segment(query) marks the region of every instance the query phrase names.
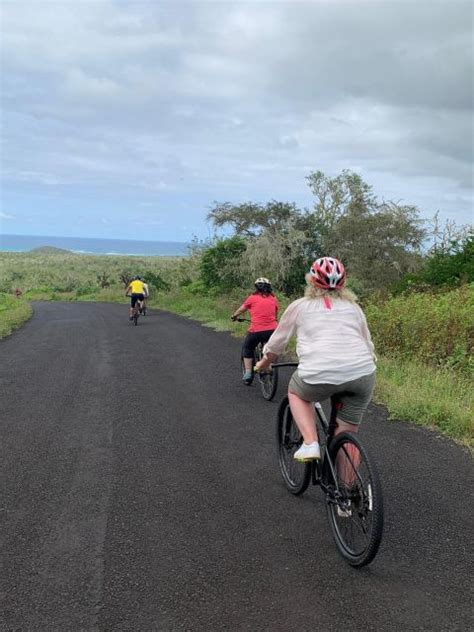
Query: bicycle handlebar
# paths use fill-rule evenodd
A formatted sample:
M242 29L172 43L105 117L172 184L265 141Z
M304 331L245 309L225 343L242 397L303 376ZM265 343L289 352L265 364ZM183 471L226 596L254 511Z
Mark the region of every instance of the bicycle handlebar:
M230 318L235 322L250 322L250 320L245 318L241 318L237 317L238 318Z

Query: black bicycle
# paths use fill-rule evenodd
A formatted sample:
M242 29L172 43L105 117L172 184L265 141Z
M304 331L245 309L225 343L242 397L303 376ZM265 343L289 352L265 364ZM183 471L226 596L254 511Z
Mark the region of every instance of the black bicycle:
M370 563L377 553L381 542L384 522L382 489L377 469L357 435L353 433L344 433L334 436L338 401L333 399L330 421L328 422L320 403L315 403L319 439L322 451L321 459L303 462L294 460L294 454L302 443L302 436L293 419L287 396L279 406L277 421L277 444L278 458L281 474L287 488L292 494L299 495L305 492L310 483L320 486L325 495L328 518L333 536L339 551L345 560L354 567L361 567ZM297 367L297 362L273 364L275 373L282 367Z
M130 319L131 323L133 323L136 327L138 324L139 315L141 314L139 302L137 301L132 311L132 316Z
M278 387L278 372L271 370L258 372L258 377L262 395L266 401L271 401L275 395ZM252 382L255 374L254 369L257 362L261 360L263 356L263 344L261 342L255 347L252 368ZM241 355L241 364L242 376L245 372L245 368L243 354L243 348L242 346ZM235 318L234 320L241 322L251 322L247 319L243 318Z

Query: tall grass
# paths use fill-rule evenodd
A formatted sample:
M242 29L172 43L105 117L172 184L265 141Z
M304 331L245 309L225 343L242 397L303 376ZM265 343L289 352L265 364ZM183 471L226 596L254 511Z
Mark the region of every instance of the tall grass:
M30 298L50 298L53 294L65 299L78 298L87 295L95 296L101 289L108 288L123 289L123 283L120 277L122 273L137 274L145 274L149 272L161 275L172 285L186 282L191 279L184 257L152 257L85 255L70 253L45 253L40 251L27 253L0 253L0 292L12 293L17 286Z
M383 302L370 303L364 307L377 351L388 357L409 360L415 359L431 367L450 368L472 375L474 368L473 352L474 342L474 286L466 285L460 288L441 293L419 293L391 298Z
M0 292L0 339L8 335L26 321L31 316L32 312L31 306L25 300L16 298Z
M474 414L474 392L471 379L446 368L434 368L415 360L396 360L392 358L380 357L377 366L377 375L375 400L385 405L390 412L391 417L427 426L474 448L473 424Z

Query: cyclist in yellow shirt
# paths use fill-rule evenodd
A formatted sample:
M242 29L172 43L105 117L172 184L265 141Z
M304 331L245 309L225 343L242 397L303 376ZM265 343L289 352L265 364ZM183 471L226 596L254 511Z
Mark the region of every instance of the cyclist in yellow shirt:
M131 296L131 305L129 315L129 319L132 320L134 313L138 302L138 308L142 309L144 297L144 284L137 275L129 284L126 290L125 296Z

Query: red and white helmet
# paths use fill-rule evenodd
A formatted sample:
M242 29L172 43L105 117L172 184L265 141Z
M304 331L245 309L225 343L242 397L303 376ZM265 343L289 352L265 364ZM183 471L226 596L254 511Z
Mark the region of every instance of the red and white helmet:
M314 285L319 288L332 290L336 289L340 289L345 285L346 279L346 274L344 266L338 259L330 257L323 257L316 260L312 265L310 270L311 280Z

